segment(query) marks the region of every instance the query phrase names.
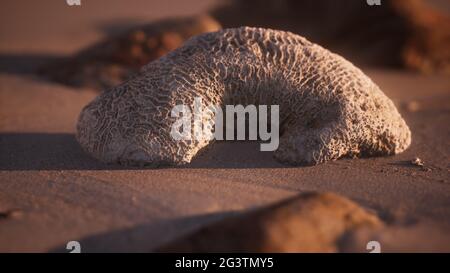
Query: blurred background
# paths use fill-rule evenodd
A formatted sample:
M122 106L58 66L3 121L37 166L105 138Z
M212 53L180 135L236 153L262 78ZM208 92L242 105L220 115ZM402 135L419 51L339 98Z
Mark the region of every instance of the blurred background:
M123 81L145 64L180 46L185 40L194 35L223 28L243 26L255 26L286 30L299 34L345 57L360 66L411 70L426 74L435 73L450 74L450 0L381 0L379 5L369 5L366 0L348 0L344 1L326 0L220 0L154 0L150 1L140 0L123 1L117 0L81 0L81 6L69 6L65 0L31 1L2 0L0 39L0 71L11 73L36 73L46 79L77 87L92 87L99 90L111 87Z

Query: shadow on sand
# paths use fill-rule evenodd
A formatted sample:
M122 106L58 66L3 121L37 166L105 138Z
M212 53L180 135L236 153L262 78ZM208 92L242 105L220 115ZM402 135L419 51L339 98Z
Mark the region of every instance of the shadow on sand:
M158 247L179 237L194 231L204 226L222 219L241 213L242 212L225 212L205 214L166 220L155 221L155 223L138 225L134 227L107 232L81 238L76 240L80 243L82 252L90 253L94 252L153 252ZM64 244L49 251L50 252L69 252Z
M111 170L125 170L142 169L144 168L116 165L118 164L110 165L99 162L85 153L77 142L73 134L65 133L0 133L0 170ZM258 168L288 168L293 166L284 165L274 160L272 152L259 152L259 142L218 142L211 145L197 156L190 164L175 168L230 168L235 169Z

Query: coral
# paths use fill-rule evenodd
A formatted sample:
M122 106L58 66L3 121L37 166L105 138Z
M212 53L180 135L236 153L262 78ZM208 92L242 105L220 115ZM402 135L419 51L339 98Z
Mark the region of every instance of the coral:
M204 105L280 105L280 144L274 155L278 160L286 163L312 165L344 157L391 155L401 152L411 144L411 133L393 103L363 72L341 57L297 35L287 32L258 28L241 27L201 35L191 38L181 47L147 65L129 81L103 93L83 109L77 127L77 138L82 147L94 157L106 162L159 166L164 165L178 165L189 163L199 150L211 143L209 139L191 140L174 140L169 132L176 119L171 116L172 107L182 104L193 107L195 97L201 97ZM214 115L204 115L203 122L213 122Z

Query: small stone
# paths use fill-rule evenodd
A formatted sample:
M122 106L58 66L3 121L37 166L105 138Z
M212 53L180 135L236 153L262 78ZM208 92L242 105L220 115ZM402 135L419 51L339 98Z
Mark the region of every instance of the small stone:
M412 164L416 166L424 166L424 163L420 158L416 157L411 161L411 165Z
M23 211L19 209L12 209L4 212L0 212L0 219L18 219L22 217L23 215Z
M18 209L14 209L9 212L9 216L12 218L17 219L21 218L24 214L22 210Z
M420 104L416 101L411 101L406 104L406 109L410 112L416 112L420 110Z

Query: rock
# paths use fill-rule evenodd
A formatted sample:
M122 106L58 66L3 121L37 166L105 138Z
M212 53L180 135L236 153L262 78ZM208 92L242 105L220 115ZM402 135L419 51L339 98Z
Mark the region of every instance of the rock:
M339 1L331 0L306 0L302 1L294 0L271 0L265 1L264 5L260 5L258 0L250 0L242 1L234 0L212 11L213 16L226 28L235 27L243 25L253 25L290 31L304 36L311 40L319 43L360 65L404 67L425 73L450 73L450 16L431 3L437 1L415 0L396 0L382 1L381 6L371 6L364 0L353 0Z
M423 161L419 158L417 157L415 157L412 161L411 159L411 164L417 166L423 167L424 165Z
M49 64L39 69L38 73L48 79L61 83L77 87L90 87L99 90L108 89L123 82L134 74L138 72L143 65L160 57L177 48L186 40L192 36L206 32L216 31L220 29L220 25L213 19L206 15L202 15L189 18L173 19L169 19L142 26L131 30L115 37L108 38L98 43L83 50L74 56L56 63Z
M407 102L405 106L406 106L406 110L410 112L416 112L420 110L421 108L421 107L420 103L414 100L412 101Z
M379 220L377 216L361 207L348 199L332 193L306 193L272 205L231 217L202 228L195 232L178 239L161 247L156 251L163 252L334 252L339 250L338 245L342 237L346 234L360 229L377 230L383 227L383 223Z

